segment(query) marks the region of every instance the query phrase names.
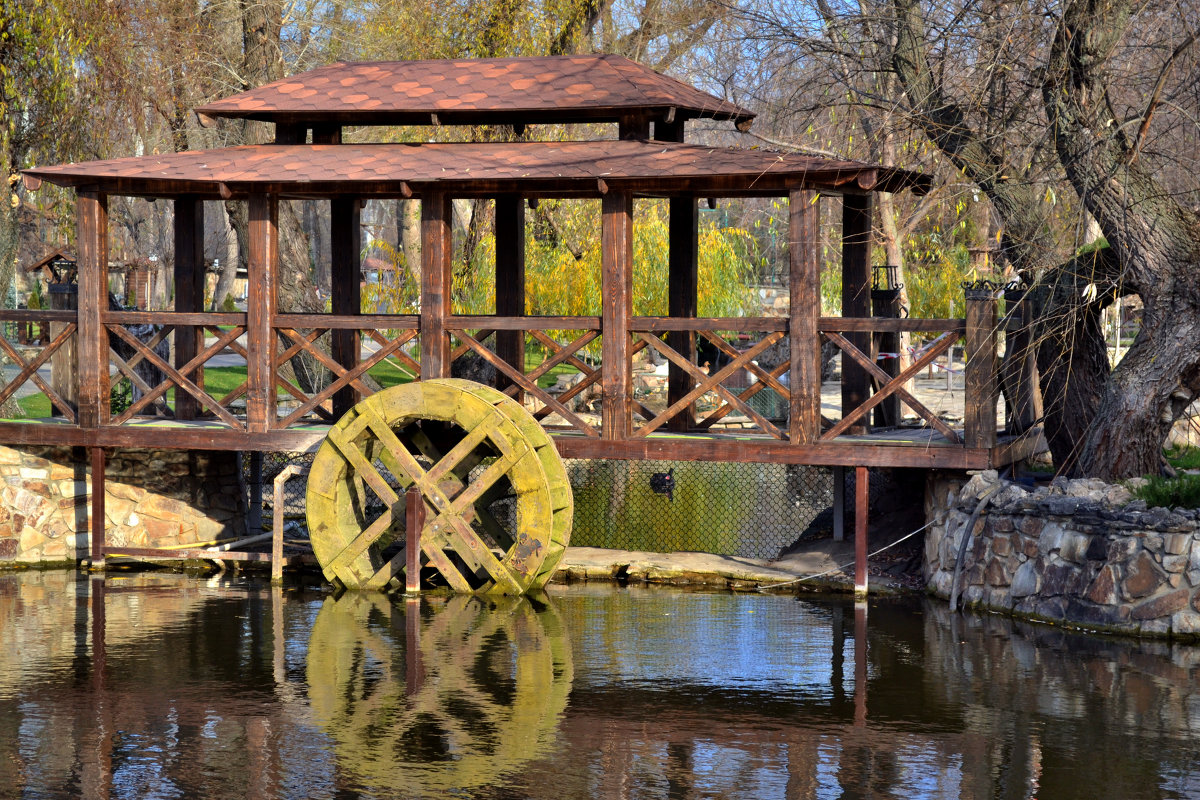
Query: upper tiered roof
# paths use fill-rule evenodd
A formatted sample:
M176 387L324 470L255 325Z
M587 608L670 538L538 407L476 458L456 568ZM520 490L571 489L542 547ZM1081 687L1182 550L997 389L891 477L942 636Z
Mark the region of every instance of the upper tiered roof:
M196 108L198 113L212 117L233 117L289 124L304 122L347 125L418 124L532 124L586 122L616 122L632 117L672 123L699 117L733 121L744 129L754 117L752 112L617 55L583 55L575 56L338 63L299 74Z

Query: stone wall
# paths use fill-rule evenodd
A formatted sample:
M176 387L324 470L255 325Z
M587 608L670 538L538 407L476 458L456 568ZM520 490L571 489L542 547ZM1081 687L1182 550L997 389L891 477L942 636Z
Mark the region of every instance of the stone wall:
M106 541L111 546L156 547L203 542L245 535L245 497L240 488L236 452L141 450L111 450L106 468ZM0 447L0 569L6 564L69 563L88 557L91 475L83 451L74 452L70 447Z
M1128 489L1094 480L1057 480L1036 490L999 480L993 470L969 478L932 474L927 487L926 513L932 524L926 534L924 569L929 591L942 598L950 597L954 568L965 526L984 494L996 491L978 519L962 565L959 593L961 603L1064 624L1133 634L1200 638L1200 517L1195 510L1147 508L1144 501L1134 500Z

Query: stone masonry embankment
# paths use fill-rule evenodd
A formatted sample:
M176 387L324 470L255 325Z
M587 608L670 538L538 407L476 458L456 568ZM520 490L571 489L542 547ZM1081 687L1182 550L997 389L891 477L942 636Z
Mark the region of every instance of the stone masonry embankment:
M107 545L131 547L165 547L245 535L246 502L239 488L237 454L222 451L109 450L105 473L106 481L105 524ZM68 447L0 447L0 565L67 563L88 557L91 477L85 458Z
M955 564L970 516L986 493L995 491L976 522L962 563L959 590L962 603L1063 624L1138 635L1200 638L1200 516L1195 510L1147 508L1145 501L1134 500L1128 488L1092 480L1057 480L1035 490L1000 480L993 470L969 478L931 474L926 497L927 519L933 522L926 534L924 572L929 591L944 599L951 595Z

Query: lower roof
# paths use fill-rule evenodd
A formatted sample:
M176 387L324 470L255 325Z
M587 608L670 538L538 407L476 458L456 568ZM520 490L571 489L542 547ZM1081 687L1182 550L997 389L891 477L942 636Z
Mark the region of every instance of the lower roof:
M436 191L462 196L516 193L533 196L598 196L616 188L644 195L775 196L797 189L846 192L913 190L924 194L931 182L924 174L888 167L802 155L644 140L554 141L550 142L292 145L265 144L86 162L25 170L28 182L45 180L58 185L111 194L162 197L193 195L227 198L259 193L312 197L344 195L387 197L416 195Z

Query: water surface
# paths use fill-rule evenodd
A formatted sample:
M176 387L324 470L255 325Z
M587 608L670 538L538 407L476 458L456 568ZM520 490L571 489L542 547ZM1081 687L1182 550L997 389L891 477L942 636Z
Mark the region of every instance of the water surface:
M177 798L953 798L1200 798L1200 648L1091 637L984 616L952 616L938 603L888 601L856 606L844 600L588 586L561 588L534 600L428 597L417 601L274 587L251 580L206 580L159 574L89 576L44 572L0 575L0 797Z

